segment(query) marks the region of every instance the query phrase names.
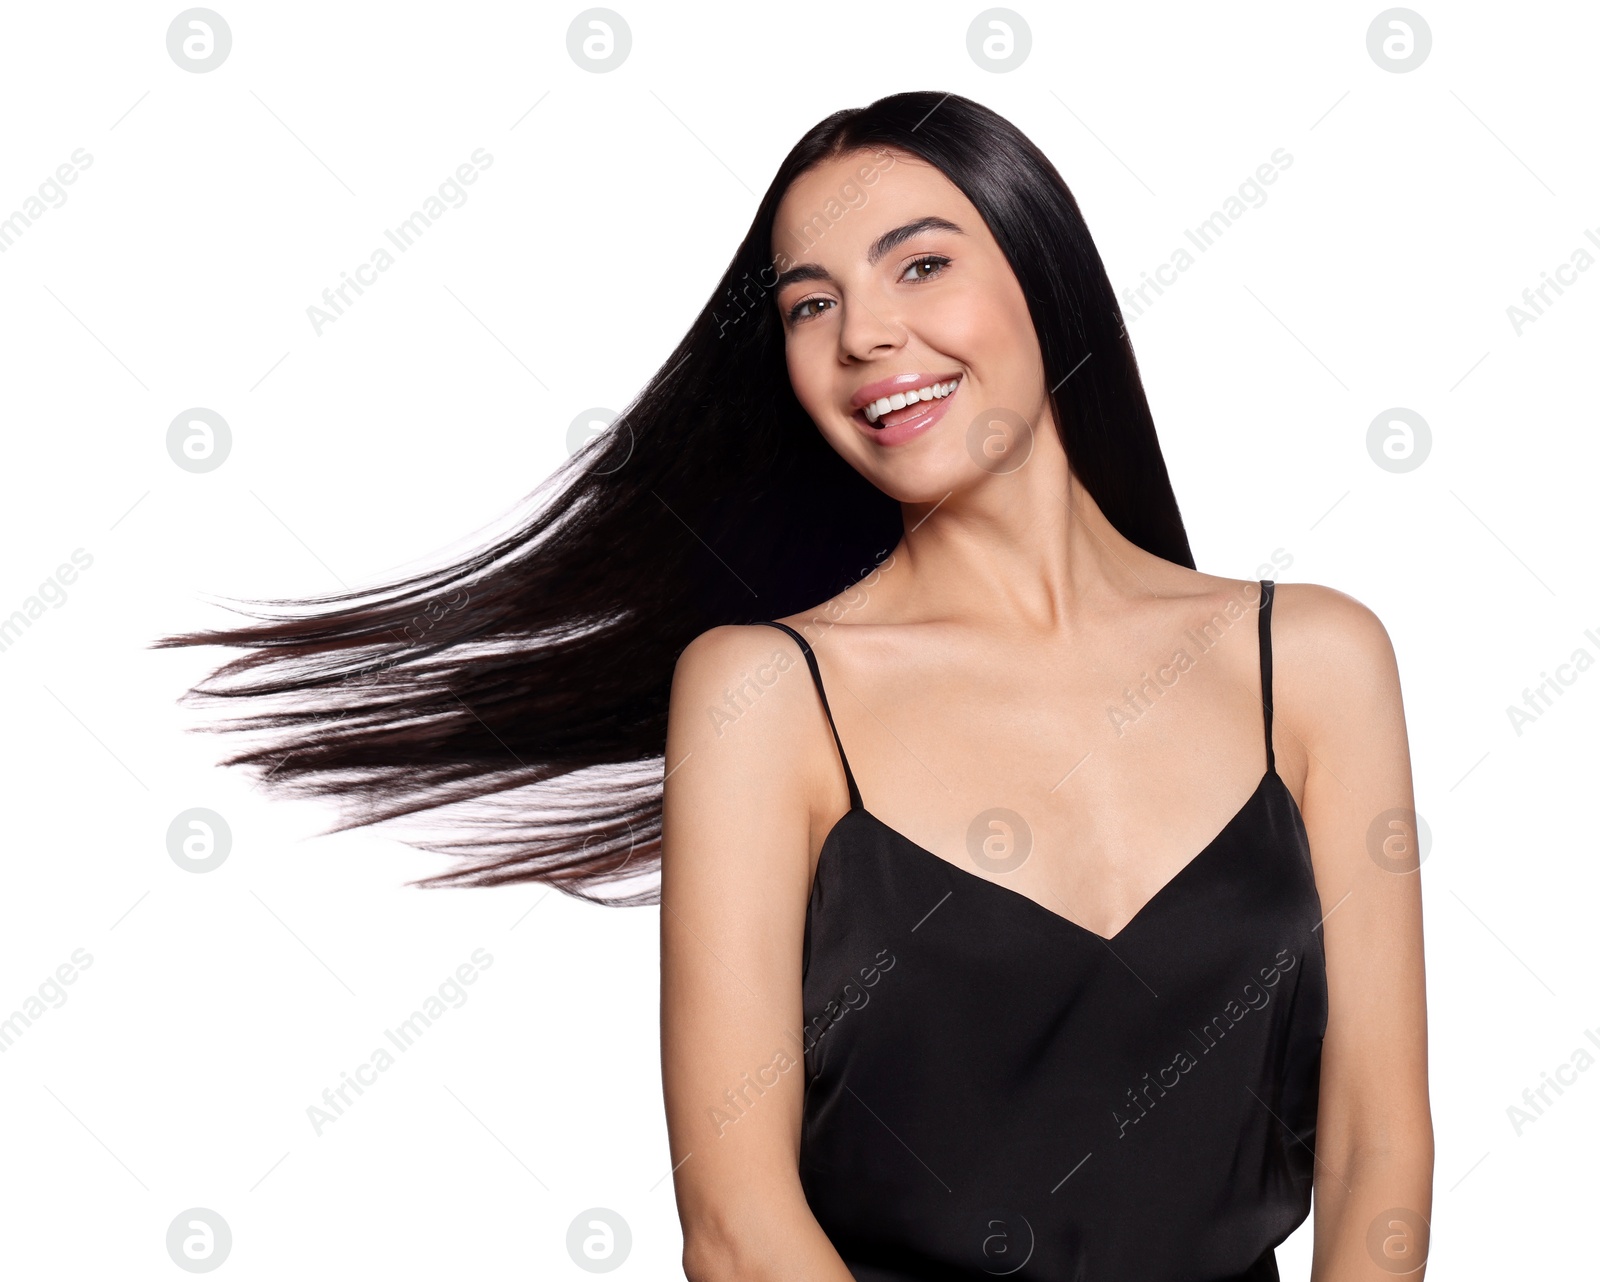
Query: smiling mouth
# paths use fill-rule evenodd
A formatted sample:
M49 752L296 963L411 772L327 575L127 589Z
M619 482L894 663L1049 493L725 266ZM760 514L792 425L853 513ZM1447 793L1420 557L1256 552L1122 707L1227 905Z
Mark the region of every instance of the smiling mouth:
M854 411L852 416L859 424L873 431L895 426L927 412L928 408L954 394L963 380L963 375L958 374L955 378L918 389L914 397L907 397L903 405L897 408L888 403L897 398L884 398ZM874 411L876 406L884 406L881 412Z

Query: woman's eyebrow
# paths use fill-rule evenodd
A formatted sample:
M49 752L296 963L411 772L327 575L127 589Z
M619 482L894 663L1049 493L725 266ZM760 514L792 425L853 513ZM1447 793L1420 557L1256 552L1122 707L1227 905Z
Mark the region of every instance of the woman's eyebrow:
M866 255L868 265L874 265L906 240L926 231L937 230L960 234L966 234L957 224L938 216L925 216L884 233L871 244ZM774 287L774 293L792 283L816 280L831 280L831 275L821 264L810 262L800 264L780 274Z

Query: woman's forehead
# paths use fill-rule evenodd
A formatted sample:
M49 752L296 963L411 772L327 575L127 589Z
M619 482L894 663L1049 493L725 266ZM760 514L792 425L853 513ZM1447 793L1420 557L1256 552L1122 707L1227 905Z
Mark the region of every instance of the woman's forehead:
M872 241L899 225L926 217L940 217L965 229L973 219L973 209L958 188L936 167L919 158L896 152L859 152L825 161L792 182L775 212L771 248L774 257L816 258L828 250L859 256Z

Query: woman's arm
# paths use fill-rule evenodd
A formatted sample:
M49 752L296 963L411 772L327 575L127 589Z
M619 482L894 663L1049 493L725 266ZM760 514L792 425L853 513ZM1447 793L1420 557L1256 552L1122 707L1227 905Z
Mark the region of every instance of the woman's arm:
M1396 659L1387 633L1373 612L1342 593L1315 584L1278 587L1274 610L1275 710L1281 734L1298 739L1307 766L1302 807L1321 901L1329 993L1328 1027L1323 1045L1316 1144L1313 1282L1421 1279L1426 1256L1434 1151L1428 1087L1422 909L1409 752Z
M715 627L688 645L677 662L671 693L666 755L661 901L662 1073L677 1201L684 1237L683 1268L691 1282L852 1281L850 1273L811 1213L797 1175L805 1067L801 1058L803 925L810 886L810 797L817 756L811 747L829 734L809 673L794 642L776 629L756 625Z

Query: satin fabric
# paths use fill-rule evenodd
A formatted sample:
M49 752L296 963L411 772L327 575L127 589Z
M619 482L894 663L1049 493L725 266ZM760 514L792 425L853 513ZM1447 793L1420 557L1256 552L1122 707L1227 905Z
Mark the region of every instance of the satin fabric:
M918 1282L1006 1277L1054 1282L1276 1282L1274 1250L1310 1213L1321 1048L1328 1012L1320 907L1302 815L1271 757L1270 581L1264 580L1259 626L1268 765L1255 791L1219 834L1109 940L1019 893L926 851L866 810L839 744L853 804L824 841L806 914L803 963L805 1093L798 1174L811 1210L858 1282ZM778 623L800 642L826 708L817 661L800 634Z

